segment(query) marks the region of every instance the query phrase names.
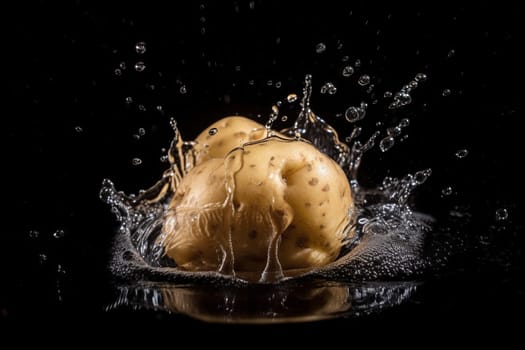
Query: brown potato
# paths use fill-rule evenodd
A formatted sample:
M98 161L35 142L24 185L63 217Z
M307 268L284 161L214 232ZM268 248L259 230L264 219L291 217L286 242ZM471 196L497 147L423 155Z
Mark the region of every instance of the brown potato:
M179 185L169 208L163 228L163 242L166 254L175 260L179 266L191 270L249 271L261 274L279 272L281 265L284 270L310 268L327 264L335 260L343 243L352 233L349 229L353 207L351 189L343 170L330 158L307 142L273 137L257 142L247 144L228 153L224 159L214 158L204 161L191 170Z

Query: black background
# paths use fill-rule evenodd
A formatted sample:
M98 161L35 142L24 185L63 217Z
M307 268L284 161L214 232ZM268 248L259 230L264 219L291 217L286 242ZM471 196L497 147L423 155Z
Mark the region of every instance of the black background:
M417 209L443 219L452 209L468 211L470 219L465 232L467 251L445 278L431 279L412 302L376 316L270 328L275 332L314 330L363 330L393 328L435 330L437 326L461 331L464 324L500 329L514 335L511 318L523 312L522 265L523 224L520 217L522 177L517 169L522 160L522 62L518 26L522 13L515 6L493 3L401 7L360 2L304 2L253 1L138 3L118 1L107 4L80 1L68 2L31 2L6 10L7 20L3 73L7 78L7 104L3 109L2 134L8 142L3 151L5 206L0 241L2 278L0 300L1 322L40 325L51 319L60 324L73 320L93 319L98 322L145 323L151 322L209 330L234 331L233 327L207 325L178 316L142 312L104 313L104 307L113 297L107 263L116 223L108 207L97 198L103 177L112 179L125 193L135 192L152 184L167 166L159 160L170 140L169 117L176 117L184 138L191 139L212 121L234 112L265 120L272 104L292 92L299 93L305 74L314 74L313 109L341 129L350 130L347 123L334 116L364 99L371 105L363 124L370 134L376 121L390 125L404 117L411 117L408 140L383 154L375 150L362 162L361 183L372 185L388 174L397 176L431 166L434 176L418 191ZM388 113L382 94L387 90L395 92L422 71L429 79L413 92L414 104L398 111ZM376 87L377 105L369 103L373 98L356 81L361 74L369 74ZM362 65L351 78L342 78L341 69L359 59ZM333 96L319 94L320 85L331 80L339 89ZM502 223L494 219L498 208L506 208L510 218ZM440 190L449 185L455 189L451 198L441 198ZM469 155L461 160L453 156L458 149L469 149ZM145 41L146 53L135 53L135 43ZM142 73L132 68L139 60L147 66ZM133 137L141 127L147 132L138 141ZM65 231L64 238L53 238L56 229ZM318 43L326 44L326 52L316 53ZM121 75L114 74L121 62L126 63ZM131 164L136 156L143 161L139 167ZM36 239L29 236L32 229L41 233ZM450 96L443 96L444 89L450 89ZM56 272L59 264L66 273Z

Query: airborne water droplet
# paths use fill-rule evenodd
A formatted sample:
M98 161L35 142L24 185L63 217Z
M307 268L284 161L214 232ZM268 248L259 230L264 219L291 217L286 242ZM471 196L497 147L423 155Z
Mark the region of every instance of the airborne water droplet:
M65 231L61 229L58 229L60 230L56 230L53 234L53 237L57 239L63 238L65 235Z
M322 53L326 50L326 46L323 42L317 44L315 49L318 54Z
M116 68L114 71L114 74L117 76L121 76L122 74L122 72L120 68Z
M125 98L125 102L128 104L131 104L133 101L132 97L129 96Z
M354 72L354 68L351 66L345 66L343 69L342 74L344 77L348 77L352 76Z
M30 238L34 239L39 237L40 233L39 231L35 230L30 230L28 234Z
M507 209L503 208L498 208L495 213L495 217L496 221L500 222L505 221L508 219L508 213Z
M331 95L333 95L337 92L337 88L336 87L333 83L329 82L327 82L322 86L320 91L322 95L327 93Z
M443 197L448 196L450 196L453 192L453 188L450 186L446 186L448 187L443 188L441 192L441 193Z
M179 90L181 94L185 94L187 93L187 89L185 85L182 85Z
M365 86L369 84L371 79L370 80L370 76L365 74L365 75L360 76L358 80L358 84L362 86Z
M131 163L133 164L131 165L137 166L141 164L142 164L142 160L139 158L133 158Z
M444 89L442 93L443 98L444 97L448 97L447 96L451 95L451 90L449 89Z
M415 81L419 82L423 82L427 80L427 75L423 73L417 73L415 77Z
M456 157L460 159L461 159L465 158L468 154L469 153L467 149L462 149L458 150L455 154Z
M135 46L135 49L138 54L144 54L146 51L146 43L142 41L138 42L137 42Z
M147 133L146 132L144 128L139 128L138 131L138 135L143 136Z
M141 72L145 70L146 66L145 66L144 62L140 61L136 63L134 67L137 72Z
M345 117L347 121L352 123L360 120L364 118L366 114L367 103L362 102L360 107L350 106L345 112Z
M394 146L395 142L395 141L394 137L390 136L387 136L381 140L379 146L381 151L384 152L388 151L390 149Z
M75 130L77 133L81 133L83 132L83 128L80 126L75 126Z
M289 94L286 99L288 103L292 103L296 101L297 101L298 98L297 95L292 93L293 94Z

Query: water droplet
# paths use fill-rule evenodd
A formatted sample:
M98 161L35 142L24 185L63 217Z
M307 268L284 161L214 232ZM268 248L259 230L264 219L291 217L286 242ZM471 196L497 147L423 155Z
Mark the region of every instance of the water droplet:
M281 118L282 123L283 122L286 122L288 119L289 118L285 115L284 114Z
M280 88L282 85L281 81L279 81L275 83L275 87L278 88Z
M508 210L504 208L498 208L495 213L495 217L496 221L500 222L505 221L508 219Z
M325 50L326 52L326 45L323 43L319 43L317 44L315 49L318 54L323 53Z
M212 136L217 134L218 133L218 129L216 128L211 128L208 132L209 135Z
M350 106L345 112L345 119L349 122L353 123L363 119L364 118L366 114L366 110L367 106L366 103L362 102L360 107Z
M35 239L39 237L40 236L40 232L36 230L30 230L28 234L30 238Z
M323 94L329 93L327 94L333 95L337 92L337 88L336 87L333 83L329 82L326 82L321 88L320 92Z
M410 81L408 85L408 87L411 91L412 90L418 87L418 82L414 80L415 81Z
M442 93L442 96L446 97L450 95L451 95L451 90L449 89L444 89Z
M354 72L354 68L351 66L345 66L343 69L342 74L344 77L348 77L352 76Z
M142 41L138 42L137 42L135 46L135 49L138 54L144 54L146 51L146 43Z
M393 96L392 92L390 91L385 91L383 96L385 97L383 98L389 98Z
M137 166L142 164L142 160L139 158L133 158L131 162L133 164L131 165Z
M38 255L39 261L41 264L45 263L48 259L47 255L43 253L41 253Z
M58 229L60 230L56 230L53 234L53 237L57 239L63 238L65 235L65 231L61 229Z
M146 66L145 66L144 62L140 61L136 63L134 67L137 72L143 72L145 70Z
M427 80L427 75L423 73L417 73L415 77L415 81L419 82L423 82Z
M187 93L187 89L185 85L182 85L179 90L181 94L185 94Z
M466 157L469 153L467 149L461 149L459 150L455 153L455 156L460 159L462 159Z
M66 274L66 270L64 268L61 264L57 264L57 272L60 274Z
M395 126L397 127L392 127L387 129L387 133L389 136L396 137L400 135L402 131L400 126Z
M139 104L138 107L139 111L144 112L146 111L146 107L142 104Z
M410 120L407 118L405 118L400 121L399 126L402 128L408 127L410 123Z
M349 56L343 56L341 59L342 62L347 62L349 60Z
M394 101L390 104L388 108L391 109L396 109L402 107L411 103L412 102L412 98L410 94L409 93L404 91L399 91L394 97Z
M133 101L132 97L129 96L125 98L125 102L128 104L131 104Z
M127 67L126 63L124 62L120 62L119 66L121 70L125 70Z
M138 133L140 136L144 136L146 134L146 130L144 128L140 128L138 129Z
M164 163L168 162L168 157L167 155L163 155L160 157L160 161L163 163Z
M365 75L360 76L358 80L358 84L362 86L365 86L369 84L371 79L370 80L370 76L365 74Z
M254 1L250 1L249 3L249 7L252 11L255 7L255 3Z
M288 103L292 103L296 101L297 101L298 98L297 95L292 93L293 94L289 94L286 99Z
M163 109L162 105L157 105L156 108L157 111L162 112L163 110Z
M361 60L359 59L357 59L354 64L355 67L357 68L361 67Z
M266 86L272 86L273 85L273 81L272 80L268 80L266 84L268 85Z
M81 133L83 132L83 128L80 126L75 126L75 130L77 133Z
M117 76L121 76L122 74L122 70L120 68L116 68L114 71L114 74Z
M419 185L423 184L428 178L432 173L431 168L416 172L414 175L414 182Z
M455 57L455 51L456 50L452 49L447 53L447 58L449 58L449 59L453 57L454 55Z
M384 152L388 151L390 149L394 146L395 142L395 141L394 137L390 136L387 136L381 140L379 146L381 151Z
M453 192L453 188L451 186L447 186L442 189L441 193L443 197L448 196L450 196Z

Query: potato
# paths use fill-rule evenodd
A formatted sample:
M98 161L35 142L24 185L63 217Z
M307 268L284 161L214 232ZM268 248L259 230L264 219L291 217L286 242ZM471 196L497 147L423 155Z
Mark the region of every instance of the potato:
M163 242L166 254L176 261L180 267L190 270L220 270L224 272L253 272L260 275L262 281L280 278L281 268L286 270L310 268L327 264L335 260L344 241L352 234L349 230L353 205L351 189L343 171L334 161L307 142L274 137L245 145L228 153L225 158L211 158L194 167L183 179L176 191L168 210L163 228Z
M230 116L222 119L214 123L200 133L196 139L196 143L195 147L196 153L196 165L212 158L222 158L233 149L242 145L247 142L263 139L266 135L266 130L264 126L248 118L240 116Z

